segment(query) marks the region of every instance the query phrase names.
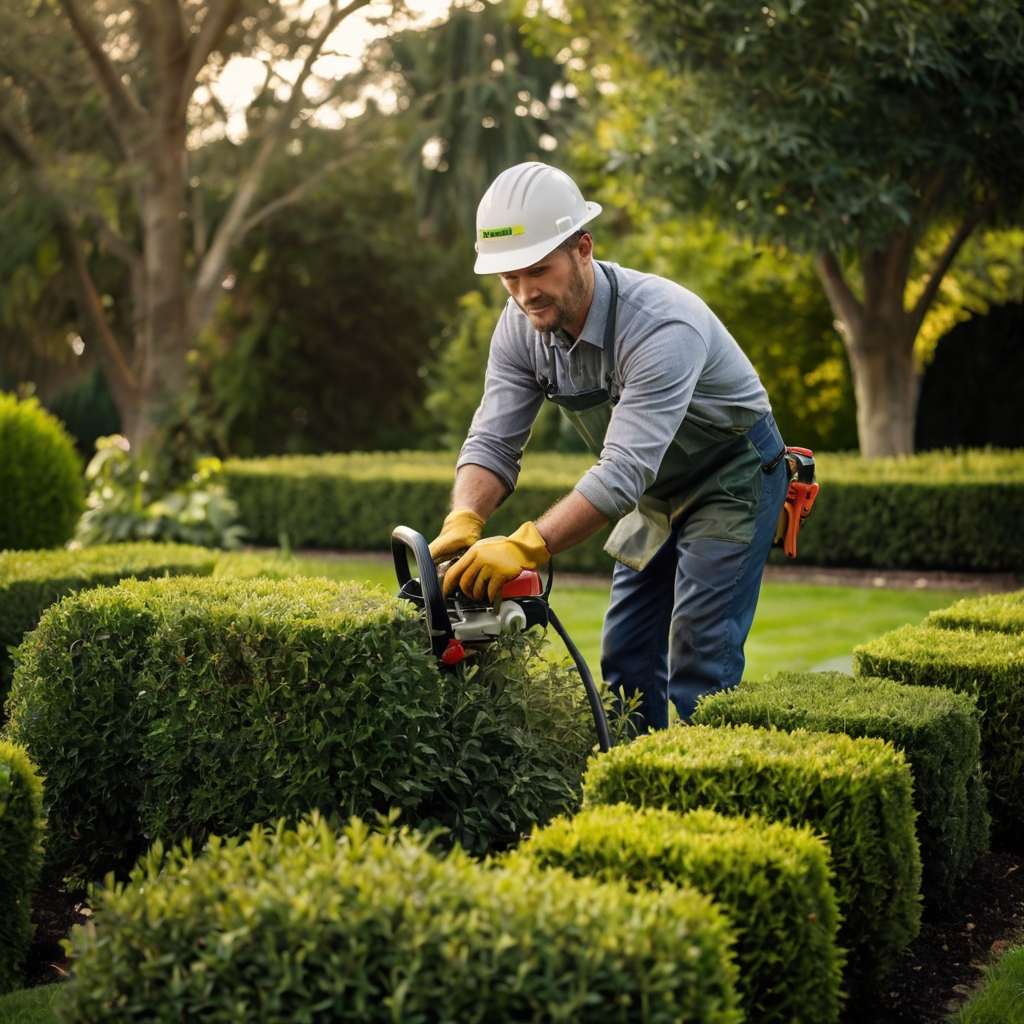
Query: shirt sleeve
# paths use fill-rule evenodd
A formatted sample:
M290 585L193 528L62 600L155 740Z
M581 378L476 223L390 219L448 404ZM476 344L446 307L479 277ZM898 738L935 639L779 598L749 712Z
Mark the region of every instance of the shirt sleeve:
M511 489L515 489L521 465L522 452L544 399L533 368L529 364L524 346L516 344L514 334L509 328L509 313L507 305L493 333L486 372L484 393L459 456L457 469L467 464L479 465L495 473Z
M634 509L643 493L653 484L662 460L686 413L708 355L708 347L699 332L690 325L682 322L664 322L621 350L619 368L622 384L620 399L612 413L599 462L582 477L575 488L609 519L620 519Z

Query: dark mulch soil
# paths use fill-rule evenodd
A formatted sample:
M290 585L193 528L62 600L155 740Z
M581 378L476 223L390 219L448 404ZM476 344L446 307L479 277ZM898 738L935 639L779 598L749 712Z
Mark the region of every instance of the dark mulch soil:
M1024 856L993 852L982 857L959 889L957 901L942 912L926 916L920 935L877 991L862 990L851 994L844 1016L845 1024L936 1024L957 1007L982 978L981 967L992 962L1006 947L1018 941L1024 928ZM59 943L74 923L83 923L90 912L83 902L84 893L69 894L45 889L33 895L33 914L37 933L27 961L26 984L30 986L52 983L66 977L65 953Z
M921 933L877 990L851 993L844 1018L847 1024L931 1024L945 1019L983 978L983 969L1020 938L1024 923L1024 856L993 852L982 857L957 891L956 902L941 912L926 914Z

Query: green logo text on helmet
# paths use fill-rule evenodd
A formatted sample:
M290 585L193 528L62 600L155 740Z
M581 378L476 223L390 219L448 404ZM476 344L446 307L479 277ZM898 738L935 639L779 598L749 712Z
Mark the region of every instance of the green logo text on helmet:
M478 207L475 272L479 274L507 273L530 266L551 252L563 241L601 212L600 204L585 201L575 182L564 172L540 162L525 162L507 169L498 176L482 198Z

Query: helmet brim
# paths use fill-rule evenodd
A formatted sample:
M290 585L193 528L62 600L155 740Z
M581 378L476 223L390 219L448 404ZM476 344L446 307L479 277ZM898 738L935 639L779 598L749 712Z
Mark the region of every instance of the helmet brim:
M598 216L602 211L602 205L587 201L587 215L563 233L530 246L499 253L478 253L474 268L475 273L480 275L508 273L527 268L545 257L559 245L582 227Z

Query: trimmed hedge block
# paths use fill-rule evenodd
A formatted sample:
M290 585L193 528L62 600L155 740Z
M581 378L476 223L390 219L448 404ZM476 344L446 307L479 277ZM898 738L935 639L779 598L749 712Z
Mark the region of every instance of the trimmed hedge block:
M927 616L924 625L947 629L969 629L1017 634L1024 634L1024 590L1011 593L988 595L983 597L962 600L947 608L934 611Z
M907 757L914 779L914 802L919 812L917 823L926 899L946 899L980 854L987 850L989 819L984 809L987 795L981 777L979 716L973 696L939 687L906 686L886 679L857 679L839 672L812 673L780 672L761 681L749 681L701 700L692 722L715 726L741 723L790 731L798 729L888 740Z
M740 725L717 728L706 726L674 727L649 735L592 760L584 782L585 806L619 803L681 811L703 807L725 814L756 815L793 825L808 825L825 836L829 843L842 922L838 942L849 951L849 979L882 975L919 931L921 862L914 827L917 814L912 803L912 777L903 755L881 740L803 731L783 732Z
M421 837L367 835L365 827L354 823L339 839L317 818L291 831L254 829L246 842L212 840L200 858L177 850L164 859L157 848L132 875L130 884L93 892L96 927L73 931L75 966L57 1017L65 1022L110 1024L140 1020L259 1020L265 1024L291 1024L296 1021L423 1022L694 1022L700 1024L738 1024L730 930L708 898L688 889L639 893L554 871L538 871L523 863L487 868L457 849L443 860L431 855Z
M1024 843L1024 710L1024 635L1003 632L937 628L924 626L904 626L854 650L854 671L857 676L880 676L910 684L945 687L975 696L981 715L981 760L989 790L993 829L1000 840L1019 845Z
M159 576L194 575L210 575L214 570L217 554L204 548L173 544L133 543L99 546L82 550L0 551L0 708L8 691L12 669L6 648L20 644L24 634L35 628L44 610L60 598L71 593L100 586L112 586L127 578L146 579Z
M37 882L42 863L42 843L44 824L42 805L43 785L35 766L21 747L0 740L0 932L4 940L0 943L0 994L21 987L22 967L34 930L31 920L31 894Z
M294 818L314 808L365 817L399 807L409 822L448 827L466 844L481 850L513 841L519 833L574 806L593 733L587 702L575 674L545 666L541 675L531 675L529 638L492 646L480 663L442 678L427 648L423 622L410 605L378 589L326 580L210 579L183 577L122 584L74 594L49 609L21 647L11 697L9 735L27 748L46 774L50 837L47 862L51 869L94 877L110 867L126 868L152 840L200 839L211 831L232 833L284 815Z
M609 882L627 880L637 886L656 888L666 882L693 887L711 896L728 917L736 933L740 1002L749 1020L764 1024L828 1024L838 1020L841 959L835 945L838 918L827 845L806 825L798 829L756 818L726 817L706 809L681 814L649 808L638 810L622 804L589 808L571 819L560 818L538 831L516 853L534 863Z

